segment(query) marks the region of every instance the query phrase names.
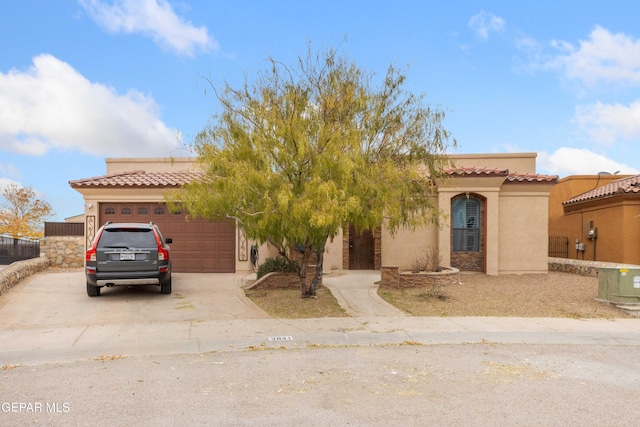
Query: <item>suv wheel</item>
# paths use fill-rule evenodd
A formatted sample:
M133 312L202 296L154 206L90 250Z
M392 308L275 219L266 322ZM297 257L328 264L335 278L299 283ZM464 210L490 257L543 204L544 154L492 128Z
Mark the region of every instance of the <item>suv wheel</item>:
M171 294L172 290L171 289L171 279L170 279L165 283L161 284L161 288L160 291L162 294Z
M91 285L92 284L87 283L87 292L88 296L93 297L100 296L100 287Z

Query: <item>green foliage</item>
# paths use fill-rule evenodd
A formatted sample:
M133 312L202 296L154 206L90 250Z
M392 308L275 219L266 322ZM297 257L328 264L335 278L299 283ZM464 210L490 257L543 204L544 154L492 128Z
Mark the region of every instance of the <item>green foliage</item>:
M274 258L267 258L259 267L257 273L257 279L259 279L265 275L272 272L298 272L299 267L294 262L289 260L281 256Z
M301 266L306 267L313 253L317 252L319 269L315 277L320 278L323 253L327 239L336 236L340 229L352 223L359 231L372 230L384 223L393 232L402 226L413 227L438 220L440 213L435 206L435 181L449 164L446 152L451 135L443 127L444 112L423 106L423 96L415 96L404 89L406 76L391 66L379 87L374 87L372 77L332 49L314 54L309 47L308 58L300 58L293 68L271 59L269 68L263 71L254 82L245 82L244 87L237 89L226 84L220 89L213 88L223 108L197 137L194 146L203 173L201 179L187 186L186 191L174 197L193 215L213 219L231 217L238 221L249 238L272 244L287 258L292 242L303 246ZM305 287L303 277L306 268L301 268L301 286ZM316 291L311 284L310 296Z

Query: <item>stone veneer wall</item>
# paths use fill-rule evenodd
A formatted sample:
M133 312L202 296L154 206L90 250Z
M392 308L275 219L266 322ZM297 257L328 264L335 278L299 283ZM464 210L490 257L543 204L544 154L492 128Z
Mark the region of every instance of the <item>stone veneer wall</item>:
M48 257L52 266L66 268L79 268L84 266L84 259L85 249L83 236L52 236L41 239L41 253Z
M549 257L549 271L559 271L588 276L597 276L598 268L640 268L639 265L626 264L606 262L592 261L561 258Z
M406 288L421 287L441 285L459 284L459 269L453 268L439 272L426 272L420 273L400 272L398 267L392 266L383 266L381 269L381 286L386 286L396 288Z
M49 266L50 262L48 258L42 255L41 257L32 259L14 262L4 269L0 270L0 295L2 295L25 278L31 275L44 270Z

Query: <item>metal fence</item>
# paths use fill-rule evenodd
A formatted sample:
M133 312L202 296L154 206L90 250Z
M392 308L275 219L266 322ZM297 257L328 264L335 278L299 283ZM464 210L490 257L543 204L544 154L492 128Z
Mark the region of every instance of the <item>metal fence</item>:
M84 223L57 222L45 222L44 235L45 237L54 236L84 236Z
M568 237L564 236L549 236L549 257L568 258L568 252L569 244Z
M0 265L5 265L13 263L13 262L22 260L36 258L40 256L40 240L32 240L19 238L17 239L5 236L0 236Z

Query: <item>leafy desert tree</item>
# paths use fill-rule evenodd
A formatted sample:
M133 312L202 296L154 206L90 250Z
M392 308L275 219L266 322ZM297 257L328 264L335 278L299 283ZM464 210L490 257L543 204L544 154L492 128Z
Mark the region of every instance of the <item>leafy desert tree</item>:
M31 187L22 187L15 184L10 184L4 188L0 205L0 234L6 233L15 238L22 237L37 238L41 238L43 233L43 221L53 213L52 208L49 203L36 197L36 194Z
M438 219L441 213L434 204L434 178L439 177L448 163L446 148L456 142L443 126L444 112L423 105L424 95L415 96L405 89L406 76L391 65L379 85L374 84L375 75L367 73L332 49L315 53L309 48L307 58L300 57L292 68L271 58L254 82L245 81L243 87L236 89L226 83L218 89L209 81L222 107L196 139L194 145L203 174L200 179L191 183L177 198L192 216L216 219L227 217L236 219L250 238L273 244L285 258L298 260L302 297L314 296L321 276L326 241L351 223L360 231L372 230L384 223L393 233L400 227L415 227ZM306 271L310 262L317 262L311 285L306 285Z

